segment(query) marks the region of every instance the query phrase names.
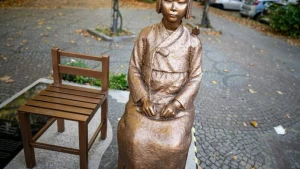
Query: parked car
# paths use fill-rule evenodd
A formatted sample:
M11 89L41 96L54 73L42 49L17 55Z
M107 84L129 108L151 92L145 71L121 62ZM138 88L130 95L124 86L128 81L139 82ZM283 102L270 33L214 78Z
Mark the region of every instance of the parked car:
M242 5L244 0L212 0L210 1L211 5L212 6L213 6L217 7L221 9L237 10L240 10L241 6Z
M256 20L260 19L259 18L262 14L263 10L271 4L271 3L279 1L277 0L247 0L241 5L240 14L243 17L248 17L252 18Z

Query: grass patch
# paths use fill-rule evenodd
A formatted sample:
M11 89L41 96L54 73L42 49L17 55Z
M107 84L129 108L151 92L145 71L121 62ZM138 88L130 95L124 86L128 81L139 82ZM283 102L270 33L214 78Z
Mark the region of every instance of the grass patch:
M104 33L106 35L111 37L116 36L128 36L132 35L132 33L126 30L122 30L117 32L118 33L113 33L110 28L108 28L103 26L99 26L95 29L97 32Z
M110 72L109 77L109 87L110 89L121 90L128 90L129 87L128 86L127 78L126 74L122 73L120 74L116 74L112 72ZM62 74L62 79L68 81L80 84L84 84L88 85L101 87L101 80L99 79L89 77L81 76L66 74ZM75 67L88 68L88 67L86 63L80 60L74 60L72 59L71 61L63 63L63 65L73 66Z

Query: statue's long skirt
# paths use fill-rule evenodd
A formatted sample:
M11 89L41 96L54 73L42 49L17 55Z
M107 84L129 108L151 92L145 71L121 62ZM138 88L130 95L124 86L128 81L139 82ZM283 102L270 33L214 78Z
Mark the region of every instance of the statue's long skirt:
M191 141L191 130L194 119L194 108L182 111L178 114L180 117L163 121L150 119L137 111L138 108L130 98L129 102L127 103L125 112L120 121L118 127L118 141L119 157L125 165L127 169L184 169L186 162L189 148Z

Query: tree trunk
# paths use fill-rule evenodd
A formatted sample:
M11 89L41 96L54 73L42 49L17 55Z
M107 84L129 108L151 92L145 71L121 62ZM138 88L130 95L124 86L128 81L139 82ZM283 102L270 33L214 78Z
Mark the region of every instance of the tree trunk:
M210 22L209 15L209 8L210 4L209 0L205 0L205 6L202 17L201 26L203 27L210 28L212 27Z

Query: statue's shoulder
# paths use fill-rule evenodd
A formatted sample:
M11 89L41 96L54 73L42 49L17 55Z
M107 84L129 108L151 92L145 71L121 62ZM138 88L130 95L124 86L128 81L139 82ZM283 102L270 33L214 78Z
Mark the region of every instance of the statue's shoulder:
M197 47L201 46L201 41L199 37L198 36L200 33L200 29L197 27L193 28L191 33L189 29L184 26L184 28L183 26L185 33L186 31L185 35L186 34L189 36L191 47Z
M158 24L153 24L155 25L146 26L148 27L143 28L139 34L140 37L147 37L150 33L152 31L158 28Z
M195 36L192 32L190 37L192 38L190 38L191 46L194 47L198 47L202 46L200 38L196 35Z

